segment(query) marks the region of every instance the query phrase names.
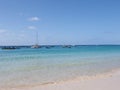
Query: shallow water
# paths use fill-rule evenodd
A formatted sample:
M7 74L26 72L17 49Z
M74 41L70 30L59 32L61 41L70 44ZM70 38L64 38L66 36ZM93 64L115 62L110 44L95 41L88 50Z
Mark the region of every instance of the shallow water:
M0 87L9 87L26 85L41 84L51 82L55 82L69 79L74 78L80 76L90 75L94 75L103 73L111 71L111 70L120 68L120 46L95 46L91 46L87 45L89 46L80 46L69 48L63 48L58 46L48 49L44 48L36 49L23 48L14 50L0 50Z

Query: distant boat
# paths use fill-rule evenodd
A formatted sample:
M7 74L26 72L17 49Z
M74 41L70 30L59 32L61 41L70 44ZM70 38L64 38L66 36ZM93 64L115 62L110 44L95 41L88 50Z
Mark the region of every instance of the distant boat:
M37 44L32 46L30 47L32 48L39 48L41 47Z
M19 48L12 46L6 46L1 48L4 50L10 50L19 49Z
M38 32L36 30L36 44L31 46L31 48L41 48L38 44Z
M64 45L61 47L66 48L71 48L73 46L69 45Z
M50 46L46 46L47 49L50 49L52 47Z

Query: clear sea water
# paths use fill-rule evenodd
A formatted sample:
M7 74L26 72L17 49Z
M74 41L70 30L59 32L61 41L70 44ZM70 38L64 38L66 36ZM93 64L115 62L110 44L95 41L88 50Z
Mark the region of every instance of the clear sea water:
M55 82L69 79L81 76L90 75L94 75L103 73L111 71L111 70L120 68L120 46L118 45L105 45L107 46L101 45L103 46L97 45L99 46L93 45L93 46L88 45L84 46L80 46L69 48L63 48L58 46L50 48L50 49L43 48L35 49L28 48L24 48L13 50L1 50L0 48L0 88L3 87L10 87L26 85L34 85L47 83L51 82Z

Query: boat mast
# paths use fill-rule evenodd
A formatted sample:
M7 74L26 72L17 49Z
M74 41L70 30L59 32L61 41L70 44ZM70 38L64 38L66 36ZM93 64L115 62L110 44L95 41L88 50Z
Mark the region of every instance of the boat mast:
M36 29L36 45L38 45L38 31Z

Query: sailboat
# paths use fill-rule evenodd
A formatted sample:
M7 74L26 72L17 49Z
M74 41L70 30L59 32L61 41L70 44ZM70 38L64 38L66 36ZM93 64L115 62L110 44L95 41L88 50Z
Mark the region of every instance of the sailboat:
M38 44L38 32L36 30L36 44L31 46L31 48L40 48L40 46Z
M32 46L30 47L32 48L39 48L41 47L37 44L36 44Z

